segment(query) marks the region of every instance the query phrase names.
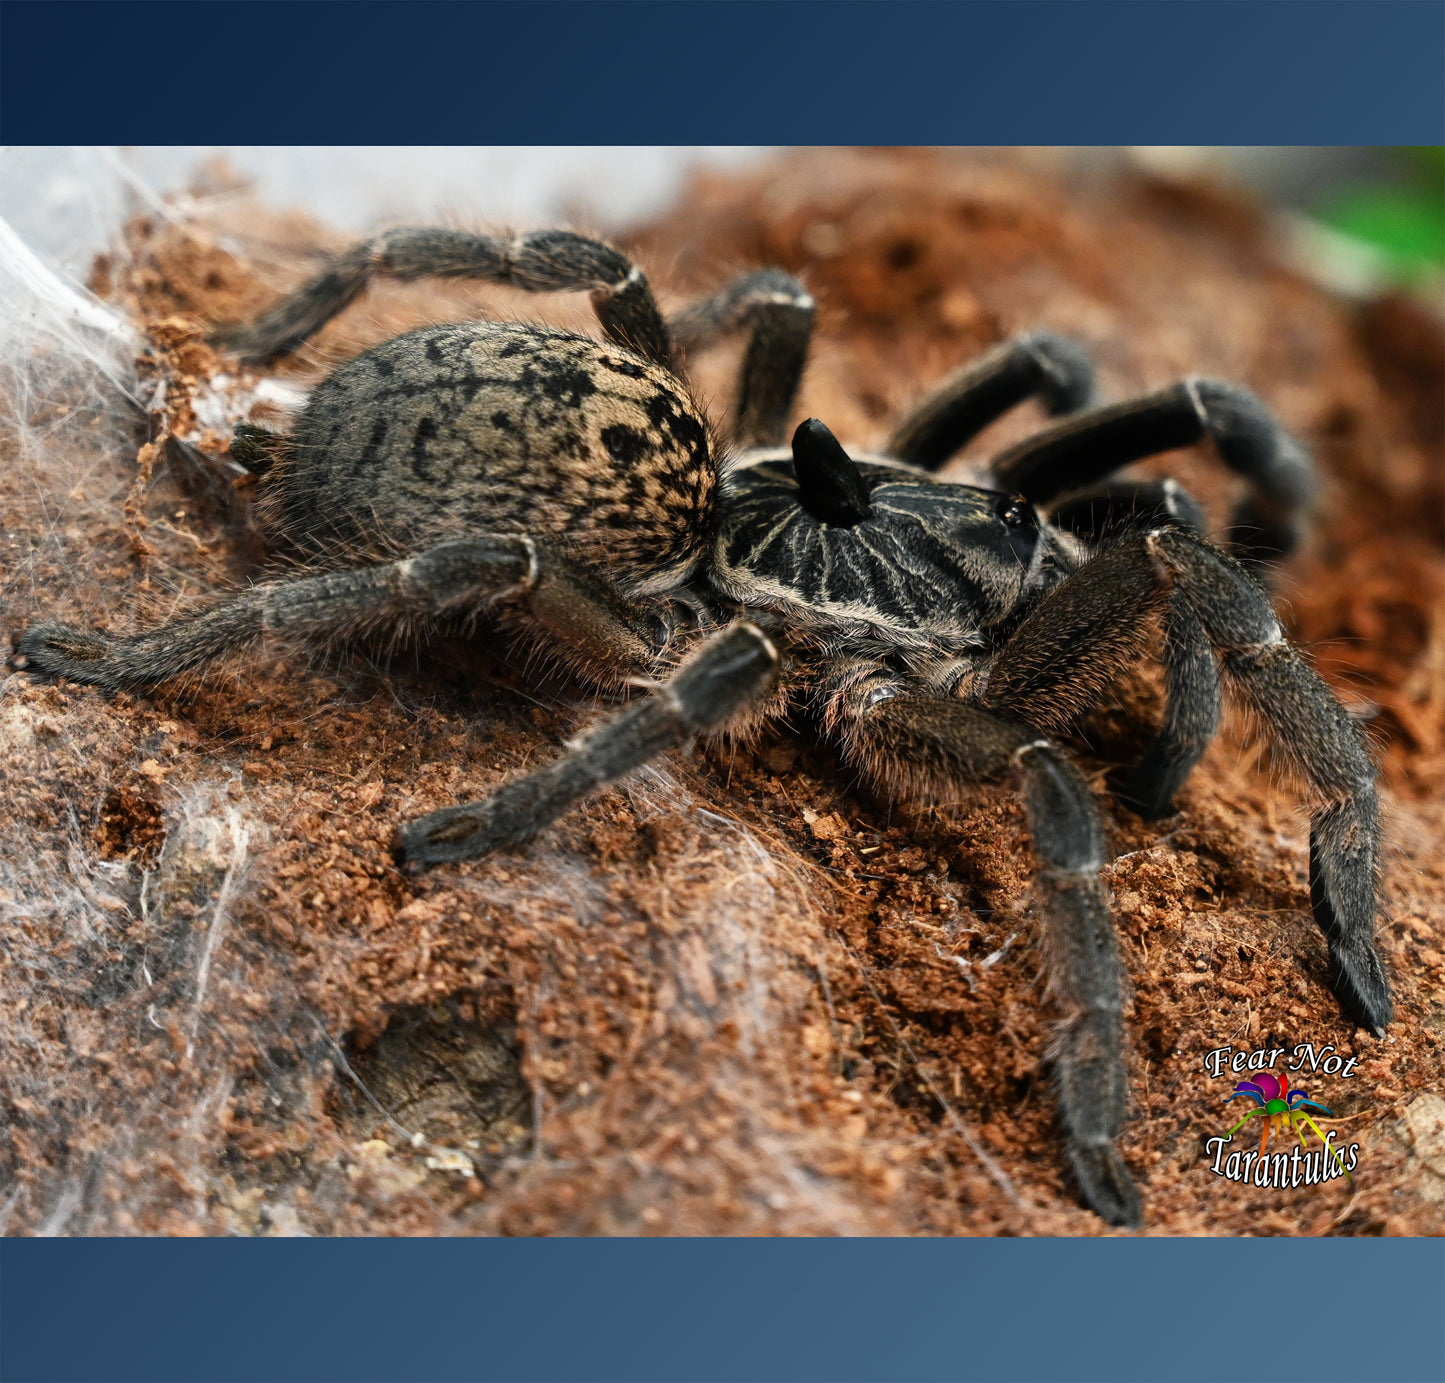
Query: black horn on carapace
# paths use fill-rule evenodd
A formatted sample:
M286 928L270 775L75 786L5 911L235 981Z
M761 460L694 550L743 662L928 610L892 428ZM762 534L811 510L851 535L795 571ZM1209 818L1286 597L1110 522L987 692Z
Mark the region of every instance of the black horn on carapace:
M820 420L813 418L800 423L792 439L792 452L801 508L821 522L840 527L851 527L869 516L871 509L868 490L856 465L830 431Z

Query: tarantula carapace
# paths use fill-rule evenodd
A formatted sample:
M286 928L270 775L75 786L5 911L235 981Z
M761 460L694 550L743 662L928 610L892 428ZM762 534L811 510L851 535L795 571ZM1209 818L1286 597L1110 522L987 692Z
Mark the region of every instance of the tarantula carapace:
M324 637L459 618L541 642L591 683L635 692L628 706L549 765L477 800L401 824L393 853L407 870L472 858L528 840L585 793L683 741L801 709L882 789L954 799L965 784L1011 776L1021 787L1038 862L1052 993L1063 1014L1054 1061L1067 1148L1086 1203L1112 1224L1138 1224L1140 1199L1115 1145L1126 1106L1119 960L1101 867L1108 859L1094 795L1056 738L1089 710L1162 622L1166 697L1162 727L1141 759L1113 776L1113 795L1146 816L1160 816L1216 731L1222 680L1251 708L1313 799L1309 877L1315 918L1328 939L1335 992L1349 1018L1379 1032L1392 1014L1388 982L1374 944L1378 834L1374 770L1359 728L1282 633L1265 592L1241 561L1264 563L1290 550L1313 483L1310 458L1250 393L1199 378L1123 404L1094 406L1089 362L1078 346L1046 332L1015 337L950 378L898 427L880 456L849 455L816 418L786 432L811 333L814 301L788 273L764 269L665 322L641 272L613 247L561 230L512 239L410 228L384 234L343 257L229 343L252 363L294 349L361 292L373 275L471 277L533 290L590 290L604 340L536 326L472 321L411 331L342 365L316 388L284 436L238 427L232 455L260 475L266 527L311 565L311 573L258 585L149 631L119 638L36 622L19 641L19 664L43 675L111 687L146 687L253 643L268 631ZM1204 439L1249 485L1222 550L1202 537L1200 510L1176 482L1102 483L1128 462ZM730 449L721 449L679 370L676 352L730 329L748 333ZM938 480L933 473L991 420L1031 396L1062 420L993 460L987 489Z

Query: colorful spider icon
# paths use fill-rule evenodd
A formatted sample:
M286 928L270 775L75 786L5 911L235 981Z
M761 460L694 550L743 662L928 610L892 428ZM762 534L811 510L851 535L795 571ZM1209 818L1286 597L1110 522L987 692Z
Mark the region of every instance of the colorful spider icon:
M1271 1126L1277 1134L1282 1134L1291 1127L1299 1138L1302 1147L1306 1146L1300 1124L1308 1124L1328 1151L1329 1144L1318 1126L1302 1107L1307 1105L1320 1110L1331 1117L1335 1117L1327 1107L1308 1098L1303 1090L1288 1091L1287 1075L1263 1072L1252 1080L1238 1083L1225 1103L1242 1095L1253 1098L1258 1106L1229 1131L1229 1137L1251 1119L1262 1115L1266 1118L1261 1142L1260 1157L1264 1157ZM1353 1184L1340 1152L1333 1150L1346 1177Z

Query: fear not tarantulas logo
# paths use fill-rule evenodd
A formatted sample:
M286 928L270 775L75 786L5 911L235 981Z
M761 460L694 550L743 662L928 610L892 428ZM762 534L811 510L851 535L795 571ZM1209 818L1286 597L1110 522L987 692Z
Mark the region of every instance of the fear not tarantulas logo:
M1343 1176L1353 1185L1351 1173L1358 1163L1359 1144L1334 1147L1335 1130L1322 1131L1308 1110L1315 1109L1328 1118L1336 1117L1326 1105L1311 1099L1303 1089L1290 1090L1287 1072L1269 1070L1284 1053L1283 1048L1224 1056L1231 1049L1221 1048L1210 1054L1205 1066L1215 1076L1222 1074L1226 1062L1235 1073L1250 1070L1249 1079L1238 1082L1224 1103L1243 1098L1252 1100L1255 1106L1225 1134L1207 1139L1205 1148L1212 1156L1210 1171L1231 1181L1262 1187L1284 1188L1318 1184ZM1312 1043L1298 1045L1288 1069L1299 1070L1310 1060L1315 1067L1332 1060L1342 1075L1353 1075L1354 1058L1348 1064L1316 1053ZM1227 1150L1237 1133L1253 1120L1262 1120L1259 1150ZM1271 1132L1279 1139L1293 1134L1299 1145L1286 1151L1268 1152ZM1311 1150L1304 1134L1307 1127L1318 1139L1321 1147Z

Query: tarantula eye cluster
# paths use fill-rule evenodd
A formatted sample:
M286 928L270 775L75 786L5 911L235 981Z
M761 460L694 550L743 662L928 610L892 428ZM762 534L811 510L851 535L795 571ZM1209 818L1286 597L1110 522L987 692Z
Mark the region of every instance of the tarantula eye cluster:
M1167 692L1162 724L1139 760L1114 772L1112 794L1148 818L1162 816L1214 735L1226 685L1254 712L1313 800L1309 877L1314 916L1328 941L1334 990L1347 1017L1377 1032L1391 1019L1390 987L1374 944L1379 829L1372 763L1356 724L1283 635L1257 574L1293 547L1314 485L1309 455L1248 392L1195 378L1137 399L1098 403L1088 359L1078 345L1043 331L1016 337L956 372L899 424L879 454L849 453L817 418L788 430L812 332L813 298L781 270L756 271L667 321L640 270L613 246L557 229L509 240L448 230L402 229L361 244L227 343L246 361L260 363L302 343L381 275L470 277L529 290L590 292L601 338L524 324L469 321L412 331L346 362L316 388L283 436L238 426L231 454L261 479L263 522L312 568L251 587L153 629L121 638L35 621L20 640L17 663L38 675L113 688L145 688L255 644L269 631L313 637L462 617L484 632L544 642L586 681L644 692L549 765L507 783L488 799L445 808L398 826L394 860L412 872L525 843L584 795L687 739L789 712L810 720L883 789L927 797L1007 778L1022 791L1034 845L1060 1026L1054 1061L1067 1152L1085 1202L1112 1224L1138 1224L1141 1202L1116 1143L1126 1107L1121 968L1101 869L1107 859L1096 798L1057 737L1097 703L1157 619ZM1200 509L1176 482L1109 479L1143 457L1206 439L1245 488L1222 547L1204 537ZM734 330L748 335L726 461L676 361L675 352ZM987 488L945 482L936 472L991 421L1032 397L1057 421L993 459Z
M1036 522L1036 516L1031 506L1023 498L1001 499L998 505L999 516L1006 525L1012 528L1032 527Z

